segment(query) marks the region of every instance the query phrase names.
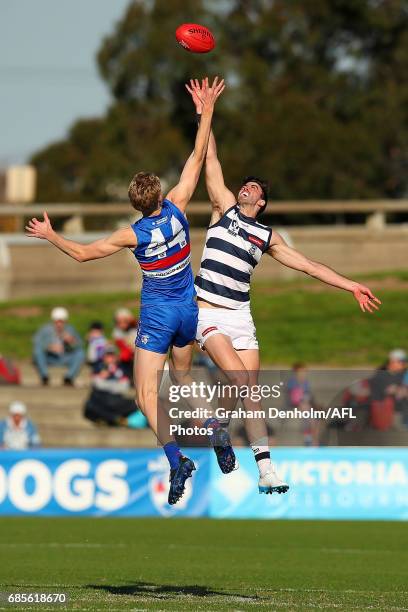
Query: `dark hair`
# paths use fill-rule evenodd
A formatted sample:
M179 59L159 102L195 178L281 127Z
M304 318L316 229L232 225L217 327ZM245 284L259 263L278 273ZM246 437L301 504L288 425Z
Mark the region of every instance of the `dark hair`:
M262 191L262 198L266 203L258 210L257 217L263 213L266 208L268 200L269 194L269 185L268 181L259 177L255 176L248 176L244 178L241 187L248 183L253 182L257 184L261 187Z
M89 327L89 330L103 330L104 328L104 326L102 322L98 321L95 321L91 323Z

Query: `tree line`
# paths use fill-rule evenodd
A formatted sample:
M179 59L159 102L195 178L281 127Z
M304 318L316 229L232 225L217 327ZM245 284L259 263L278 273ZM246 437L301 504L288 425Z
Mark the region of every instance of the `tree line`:
M408 137L408 0L156 0L132 1L110 35L103 40L97 58L100 73L111 91L113 102L103 117L77 120L72 126L66 138L35 153L31 160L38 170L38 198L42 201L107 201L125 197L127 185L135 172L142 169L155 172L168 184L174 182L191 148L196 128L194 110L183 84L190 78L217 74L225 77L228 87L216 111L214 126L227 183L234 189L247 174L257 174L270 179L272 199L331 199L401 197L407 193ZM176 44L173 32L181 22L200 22L212 28L218 42L215 51L207 55L189 54ZM205 188L201 182L196 198L206 198Z

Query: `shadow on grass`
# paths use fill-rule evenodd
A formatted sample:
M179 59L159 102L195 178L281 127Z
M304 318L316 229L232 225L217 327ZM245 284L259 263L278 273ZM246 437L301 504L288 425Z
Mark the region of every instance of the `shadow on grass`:
M149 595L153 598L161 598L165 595L178 594L196 597L212 597L216 596L233 597L251 600L258 599L257 595L251 596L245 595L238 593L231 593L223 591L217 591L204 586L194 585L180 585L180 586L148 583L142 582L135 582L135 583L117 586L113 585L91 584L85 585L85 588L90 588L107 592L116 595L125 595L144 596Z

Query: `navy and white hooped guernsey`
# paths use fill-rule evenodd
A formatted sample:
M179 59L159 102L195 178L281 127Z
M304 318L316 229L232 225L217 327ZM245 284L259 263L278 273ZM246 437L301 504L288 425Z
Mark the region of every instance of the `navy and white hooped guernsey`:
M143 217L131 226L136 235L138 245L133 252L141 267L143 276L143 281L141 297L141 304L163 304L169 301L191 302L195 295L193 276L191 262L189 228L187 220L181 211L170 201L166 199L162 203L161 213L155 216Z
M208 228L206 239L206 243L201 262L200 270L195 280L196 291L199 298L220 306L236 310L250 310L250 281L253 270L260 260L262 255L269 247L272 230L254 219L241 214L238 203L225 212L218 222Z

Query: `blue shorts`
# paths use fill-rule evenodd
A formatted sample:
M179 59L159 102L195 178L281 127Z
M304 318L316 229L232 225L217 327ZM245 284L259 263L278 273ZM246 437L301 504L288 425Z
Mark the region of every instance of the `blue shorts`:
M198 307L195 301L186 303L184 302L169 302L165 304L142 304L136 341L136 346L150 351L162 354L166 354L171 346L183 347L195 340L198 320Z

